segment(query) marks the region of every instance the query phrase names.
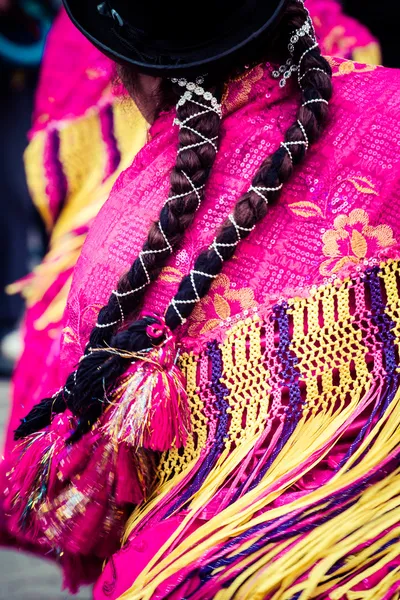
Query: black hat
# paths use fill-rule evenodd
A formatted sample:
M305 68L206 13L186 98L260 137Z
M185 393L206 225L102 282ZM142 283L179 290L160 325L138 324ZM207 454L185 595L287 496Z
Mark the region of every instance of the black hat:
M62 0L72 21L85 36L102 52L117 62L137 65L142 71L155 75L176 75L190 71L203 72L208 70L211 64L229 59L242 48L270 30L282 13L287 0L82 0Z

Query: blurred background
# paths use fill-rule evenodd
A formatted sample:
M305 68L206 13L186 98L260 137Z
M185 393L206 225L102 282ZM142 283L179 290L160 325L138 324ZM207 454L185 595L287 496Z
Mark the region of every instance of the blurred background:
M117 98L123 92L111 85L114 74L113 65L96 51L71 26L61 8L61 0L0 0L0 272L0 440L5 441L5 427L14 398L28 397L38 392L48 356L56 351L61 332L62 316L74 266L90 225L106 197L104 182L113 182L128 160L145 140L147 128L138 116L131 132L113 132L116 149L112 158L105 145L106 111L116 111ZM397 26L397 1L387 0L307 0L324 53L363 62L400 68L400 56ZM57 600L69 596L60 590L60 576L56 566L18 551L0 547L0 600ZM94 157L90 146L100 130L103 136L103 148ZM12 395L9 379L16 364L18 364ZM78 598L90 598L90 590L83 590ZM30 349L21 356L24 345Z

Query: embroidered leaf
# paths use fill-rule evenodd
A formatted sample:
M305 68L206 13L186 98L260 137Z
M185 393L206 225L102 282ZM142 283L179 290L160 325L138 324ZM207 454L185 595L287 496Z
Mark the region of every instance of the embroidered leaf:
M365 258L367 251L367 243L365 237L358 231L355 228L352 232L351 243L351 247L353 252L356 257L360 259Z
M316 217L325 218L319 206L309 201L299 201L301 202L296 202L289 205L290 210L295 214L299 216L307 218Z
M338 260L338 257L330 258L323 262L320 266L320 274L324 276L328 276L339 273L342 269L352 264L359 264L359 259L354 256L347 255L343 257Z
M357 177L353 178L348 178L348 181L350 181L358 191L362 193L369 194L378 195L378 194L375 190L375 185L370 181L366 178L362 177Z
M176 283L180 281L182 277L182 273L177 269L173 267L169 266L163 268L160 275L159 280L168 282L169 283Z
M214 299L214 308L217 315L220 320L224 320L228 318L230 315L230 306L226 299L222 296L220 294L216 293Z

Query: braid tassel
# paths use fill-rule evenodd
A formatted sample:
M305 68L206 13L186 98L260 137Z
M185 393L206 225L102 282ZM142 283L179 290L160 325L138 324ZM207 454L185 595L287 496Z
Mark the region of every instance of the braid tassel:
M185 446L190 428L190 414L183 376L176 364L177 356L175 338L162 319L153 315L143 315L143 330L149 341L148 351L137 352L109 349L110 354L118 353L131 362L130 367L104 399L109 405L94 427L74 444L71 443L80 421L68 410L56 416L47 428L22 440L14 450L13 467L8 474L8 491L5 504L14 531L28 531L33 543L41 540L55 550L71 555L107 557L111 547L117 549L124 524L133 507L146 499L155 480L156 453Z
M174 338L170 335L163 346L152 351L146 358L136 362L132 365L131 369L115 392L114 399L120 398L109 410L109 418L102 430L117 443L124 443L133 448L143 448L154 451L165 452L174 447L178 448L186 445L187 438L190 427L190 414L187 395L182 374L176 365L176 354Z

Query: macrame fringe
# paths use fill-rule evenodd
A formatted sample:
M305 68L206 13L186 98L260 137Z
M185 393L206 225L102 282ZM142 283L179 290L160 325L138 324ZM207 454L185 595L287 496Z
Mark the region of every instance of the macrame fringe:
M279 448L270 467L259 480L251 473L252 484L231 504L225 502L234 495L227 482L237 485L237 476L252 454L260 456L260 466L266 464L259 453L266 433L250 436L230 453L222 455L186 507L187 516L172 536L150 561L130 589L119 600L150 600L156 592L173 581L185 582L192 576L200 578L199 588L184 597L190 600L213 598L217 600L304 600L314 598L320 600L393 600L400 588L400 470L398 466L400 457L400 392L394 394L391 386L381 381L372 385L366 377L364 389L354 394L347 406L332 405L327 411L316 411L310 419L306 410L283 447L279 449L280 437L276 436L268 452L269 457ZM164 483L155 498L133 514L128 522L126 538L151 525L151 518L162 518L198 474L208 456L204 453L176 480ZM348 448L346 437L359 428L359 419L367 408L369 414L380 414L364 432L362 439L342 465L339 451L335 464L328 462L333 449ZM200 514L214 506L214 515L190 535L188 531ZM323 476L319 484L307 482L307 474L317 472Z

